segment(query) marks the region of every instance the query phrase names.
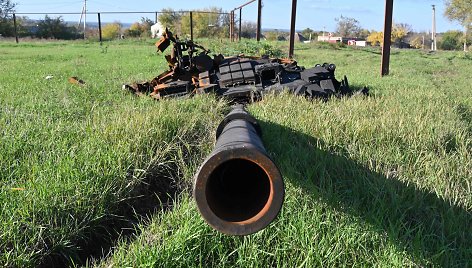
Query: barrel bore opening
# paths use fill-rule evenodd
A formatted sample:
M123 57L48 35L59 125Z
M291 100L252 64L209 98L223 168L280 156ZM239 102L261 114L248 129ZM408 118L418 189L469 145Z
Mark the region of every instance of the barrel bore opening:
M221 164L211 173L208 179L205 194L209 207L216 216L225 221L232 222L240 222L249 220L265 209L271 198L271 186L270 177L261 166L249 160L243 159L232 159Z

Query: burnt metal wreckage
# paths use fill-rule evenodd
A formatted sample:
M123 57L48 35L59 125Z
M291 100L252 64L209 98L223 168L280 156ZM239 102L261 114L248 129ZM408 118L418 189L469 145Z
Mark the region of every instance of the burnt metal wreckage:
M128 89L139 95L149 94L156 99L187 96L212 92L234 104L232 111L224 118L217 128L215 148L205 160L195 175L193 193L198 209L203 218L213 228L227 235L248 235L264 229L278 216L284 200L284 182L280 172L267 153L262 141L262 132L257 120L245 110L244 105L261 99L266 93L287 89L292 93L310 98L318 98L327 99L334 96L339 97L356 93L349 86L347 78L337 81L334 74L337 67L333 64L323 64L307 69L298 65L294 60L263 57L238 56L226 58L219 54L212 58L208 55L209 51L191 41L182 42L166 29L164 36L155 44L162 53L173 43L172 54L165 57L170 68L149 82L124 85L123 89ZM358 93L367 94L368 90L364 88Z
M350 88L346 75L341 81L336 80L335 75L336 65L327 63L319 64L311 68L300 67L295 60L264 57L255 57L242 55L229 57L225 57L221 54L210 57L210 51L190 40L181 41L166 29L161 38L156 44L159 51L164 52L172 43L173 47L170 55L165 56L170 68L149 82L123 85L123 89L127 89L139 95L147 94L156 99L185 96L212 92L227 99L233 103L248 103L260 100L267 93L287 89L292 93L310 98L316 98L327 99L333 96L339 97L351 95L357 93L368 94L368 89L364 88L356 92Z

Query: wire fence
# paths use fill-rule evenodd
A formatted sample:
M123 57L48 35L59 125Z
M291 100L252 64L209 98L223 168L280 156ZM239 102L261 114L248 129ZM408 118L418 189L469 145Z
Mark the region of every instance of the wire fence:
M79 39L96 40L101 43L105 40L117 38L137 37L135 32L131 32L132 25L141 22L146 23L147 27L146 32L142 35L149 36L152 34L150 28L152 24L159 24L159 16L164 16L164 23L161 27L167 27L173 32L177 34L181 37L185 37L192 40L196 37L212 37L227 38L232 41L241 40L242 20L243 8L257 0L252 0L228 12L194 10L180 11L114 11L92 12L20 12L7 14L11 18L12 32L3 36L10 36L14 37L15 42L19 43L21 39L26 40L33 38L68 39ZM62 23L67 26L67 38L63 38L50 34L45 36L39 34L41 27L46 28L53 28ZM118 25L118 34L112 38L109 36L104 37L104 27L109 24L113 24ZM254 28L254 36L259 42L261 33L260 30L260 15L259 13L257 28ZM39 17L38 15L45 16L40 19L30 19L29 16ZM74 25L73 20L78 20L78 24ZM127 23L121 23L122 19L126 19ZM52 25L44 25L45 21Z
M217 36L221 38L228 38L232 40L236 39L238 35L235 24L238 23L233 12L192 11L176 11L168 12L156 11L152 12L146 11L139 12L135 11L130 12L126 11L107 11L103 12L87 12L86 14L78 12L42 12L10 13L13 29L12 35L18 44L21 38L28 38L35 37L40 27L41 23L48 19L56 20L65 16L69 18L73 16L80 17L80 21L74 26L70 21L66 23L72 31L73 27L77 35L79 32L82 39L96 39L101 42L104 41L103 28L108 24L116 24L120 25L120 37L124 37L124 33L133 23L120 23L121 19L117 20L116 18L126 17L126 21L132 21L136 23L145 21L148 25L148 30L151 23L159 24L159 16L166 15L166 24L162 27L169 27L170 30L179 34L179 36L185 36L193 40L195 34L199 37L212 37ZM30 19L26 16L34 16L41 15L45 16L44 19ZM173 18L179 21L168 21ZM148 32L147 35L152 34ZM78 39L77 37L72 39Z

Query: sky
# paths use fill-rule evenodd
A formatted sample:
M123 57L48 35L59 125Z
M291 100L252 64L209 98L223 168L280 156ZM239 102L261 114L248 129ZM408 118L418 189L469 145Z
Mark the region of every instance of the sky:
M318 30L334 31L336 27L335 19L342 15L357 19L362 27L371 30L382 31L385 11L385 0L363 0L359 1L341 0L298 0L296 28L300 30L307 28ZM140 0L115 0L111 1L103 0L87 0L87 12L122 11L145 11L150 12L159 11L165 8L172 8L176 10L194 10L211 7L220 7L225 11L229 11L243 4L249 0L209 0L205 1L185 0L148 1ZM406 23L412 26L413 30L427 32L431 30L432 20L432 4L436 5L437 29L439 33L449 30L461 29L459 24L448 21L443 15L445 7L443 0L394 0L394 23ZM16 0L16 13L41 12L47 13L58 12L81 12L85 0ZM263 0L262 21L262 28L279 29L290 29L291 0ZM119 21L123 23L131 23L139 20L144 16L154 19L154 14L102 14L102 22L108 22ZM243 21L257 21L257 1L244 8L242 13ZM78 21L81 15L64 15L63 18L67 21ZM88 15L87 22L97 22L96 15ZM45 17L42 15L25 15L33 19ZM54 17L59 15L50 15ZM235 13L239 14L239 10Z

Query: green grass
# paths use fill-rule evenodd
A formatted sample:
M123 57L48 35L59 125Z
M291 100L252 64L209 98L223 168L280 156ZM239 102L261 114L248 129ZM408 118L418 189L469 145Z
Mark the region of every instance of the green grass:
M311 66L316 63L333 62L338 66L337 76L346 74L354 87L370 86L372 97L365 98L334 99L328 102L310 101L283 93L269 96L262 102L248 106L251 113L261 121L265 146L283 174L286 184L286 199L281 214L267 229L248 237L231 237L220 234L208 227L201 218L189 193L193 173L212 148L214 131L228 107L208 95L186 100L153 101L147 98L136 98L120 90L121 83L150 79L165 68L164 58L155 55L151 40L144 43L127 41L106 43L106 50L93 43L34 43L15 45L0 42L0 182L0 220L0 266L35 266L41 263L61 265L65 259L77 263L88 258L87 265L103 267L156 267L219 267L405 266L466 267L472 265L472 94L470 90L472 59L468 54L456 52L431 53L411 50L393 50L391 76L379 78L380 51L304 44L296 46L296 60L302 65ZM213 52L286 50L286 43L260 46L247 42L240 45L214 44ZM86 248L114 245L119 228L136 228L135 234L123 237L111 253L93 254ZM83 87L67 84L68 76L77 76L88 83ZM45 75L54 75L53 80L44 80Z

